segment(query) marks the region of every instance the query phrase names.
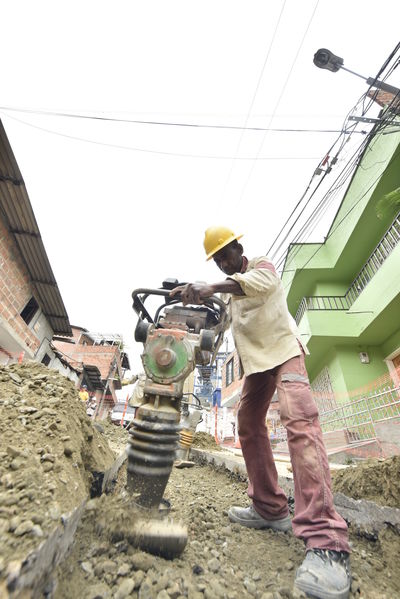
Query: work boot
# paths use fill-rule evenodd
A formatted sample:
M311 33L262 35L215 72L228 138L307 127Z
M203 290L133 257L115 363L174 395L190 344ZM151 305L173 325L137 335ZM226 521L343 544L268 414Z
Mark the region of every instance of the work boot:
M286 532L291 529L291 520L289 516L276 520L269 520L265 519L257 513L252 505L246 508L243 508L235 506L229 509L228 514L230 521L237 523L249 528L262 529L268 528L275 531Z
M295 582L295 587L307 594L318 599L348 599L351 582L350 560L348 553L321 549L313 549L306 552L306 556L302 564L297 570Z

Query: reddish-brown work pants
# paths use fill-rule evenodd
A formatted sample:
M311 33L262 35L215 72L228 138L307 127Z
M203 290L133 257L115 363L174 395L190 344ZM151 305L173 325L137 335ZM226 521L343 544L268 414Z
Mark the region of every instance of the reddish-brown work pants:
M248 493L257 512L266 519L280 519L288 514L287 498L278 484L278 477L266 426L266 414L276 388L279 400L281 422L285 426L293 472L295 495L295 515L292 521L293 533L305 541L307 549L315 548L328 549L339 551L349 551L347 527L346 523L336 511L333 504L329 466L318 417L318 411L311 394L303 353L300 355L271 370L247 376L244 381L238 414L238 431L249 480Z

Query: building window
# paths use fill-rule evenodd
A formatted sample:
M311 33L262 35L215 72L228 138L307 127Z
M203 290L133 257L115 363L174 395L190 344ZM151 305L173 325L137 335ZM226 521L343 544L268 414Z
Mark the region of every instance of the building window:
M41 361L41 363L45 365L46 366L48 366L51 360L50 356L46 353L43 357Z
M233 382L234 378L234 360L232 357L226 365L226 386L228 386Z
M20 314L21 317L28 326L31 321L39 308L39 306L37 302L34 297L31 297L31 298L28 302L23 309Z

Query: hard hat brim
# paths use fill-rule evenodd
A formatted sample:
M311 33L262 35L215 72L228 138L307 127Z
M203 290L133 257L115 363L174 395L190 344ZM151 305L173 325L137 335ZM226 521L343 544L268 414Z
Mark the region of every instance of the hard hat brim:
M236 235L238 236L233 235L226 239L223 243L219 244L216 248L212 249L214 250L208 254L207 253L206 261L207 261L211 260L216 253L232 242L232 241L241 239L243 236L243 234L239 235Z

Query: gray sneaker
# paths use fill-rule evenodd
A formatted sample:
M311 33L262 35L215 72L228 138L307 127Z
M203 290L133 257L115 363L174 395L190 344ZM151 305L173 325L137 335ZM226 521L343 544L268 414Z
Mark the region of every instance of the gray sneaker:
M265 529L269 528L276 531L286 532L291 529L291 520L289 516L283 518L278 520L266 520L258 514L252 505L250 507L244 508L234 506L229 509L228 514L230 521L237 523L249 528L261 529Z
M351 576L349 554L343 551L339 552L331 550L314 549L308 551L302 564L297 570L295 582L295 587L307 594L317 599L348 599L351 582Z

